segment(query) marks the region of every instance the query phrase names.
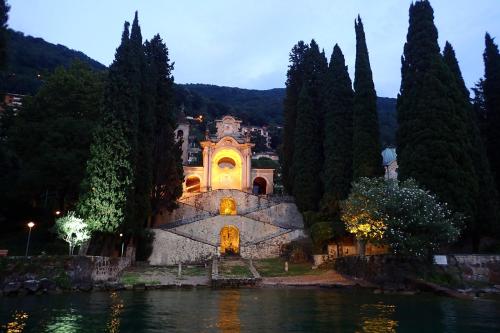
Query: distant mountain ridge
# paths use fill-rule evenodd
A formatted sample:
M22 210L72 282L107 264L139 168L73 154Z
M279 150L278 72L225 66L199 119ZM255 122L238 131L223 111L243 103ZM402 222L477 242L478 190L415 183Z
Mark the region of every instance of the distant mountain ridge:
M0 91L22 94L34 94L43 82L45 76L51 73L59 66L68 66L76 60L82 61L95 70L100 71L106 70L106 66L89 57L82 52L70 49L63 45L50 43L42 39L26 35L21 32L8 29L8 40L7 67L6 72L1 74L0 79Z
M229 87L197 83L199 84L175 84L176 105L183 109L186 114L195 116L202 114L209 120L213 120L226 114L231 114L243 120L244 123L255 125L283 125L283 101L285 97L285 88L279 88L260 90ZM83 61L96 71L104 71L108 68L80 51L72 50L63 45L50 43L40 38L25 35L21 32L14 31L9 29L8 60L7 72L0 74L0 92L5 92L23 94L35 94L43 83L45 78L59 66L68 66L76 60ZM384 146L395 146L396 114L396 99L392 98L379 97L377 101L381 134L381 141Z
M219 117L227 113L229 113L240 118L246 123L257 125L283 125L283 102L286 92L285 88L277 88L266 90L258 90L219 86L206 84L178 84L176 89L177 103L185 108L186 114L194 116L200 114L213 118ZM384 147L391 146L395 146L395 133L397 128L396 109L396 98L378 97L377 102L377 106L381 136L381 142Z

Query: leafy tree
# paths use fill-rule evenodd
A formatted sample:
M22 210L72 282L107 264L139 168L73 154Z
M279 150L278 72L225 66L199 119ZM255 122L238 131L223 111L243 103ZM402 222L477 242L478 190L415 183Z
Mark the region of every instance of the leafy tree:
M399 172L400 179L414 178L417 182L437 195L440 200L449 204L453 210L464 213L470 220L475 216L478 182L471 156L471 142L468 110L469 106L464 100L463 93L458 86L455 77L443 60L437 41L437 30L433 22L433 11L428 1L418 1L410 6L410 21L407 38L402 59L402 79L400 93L398 97L398 122L397 145Z
M83 187L84 191L79 203L79 214L84 217L91 230L107 233L111 233L117 230L124 223L132 203L131 195L133 192L134 172L133 156L137 146L136 140L137 128L137 99L140 89L140 79L134 69L130 67L130 48L129 23L125 22L121 43L116 52L115 59L110 67L105 90L103 119L94 136L89 161L87 162L86 177Z
M5 68L7 61L7 29L8 13L10 8L6 0L0 0L0 69Z
M434 253L443 245L457 240L463 220L462 216L454 213L444 204L439 202L436 196L420 188L415 181L411 179L401 182L394 180L387 181L382 178L362 178L353 184L353 188L349 197L343 204L343 213L342 218L348 230L358 238L388 244L393 252L398 255L408 256L427 257Z
M8 146L18 159L18 175L15 185L15 191L20 200L27 202L33 202L42 206L47 206L46 197L48 193L55 200L49 203L47 208L62 209L73 206L78 197L80 190L80 184L85 174L85 163L89 156L89 148L93 132L101 115L102 91L103 85L101 75L94 72L86 65L80 62L76 62L68 69L58 68L41 89L38 94L31 99L26 99L23 108L14 116L6 138Z
M328 242L334 238L334 231L331 223L327 222L319 222L313 224L310 229L310 233L311 237L314 247L314 252L318 254L323 253L324 248L328 243Z
M359 15L355 22L356 40L356 60L355 64L353 122L353 176L355 180L361 177L371 177L383 175L380 139L377 109L377 98L372 76L363 24Z
M323 206L330 215L334 222L340 221L339 210L339 201L345 199L349 193L350 185L352 178L352 149L353 135L352 131L353 117L353 95L352 84L345 64L345 60L340 47L336 44L334 47L330 62L326 81L325 96L325 124L324 153L325 159L323 173L325 193L323 199Z
M454 49L450 43L446 42L443 52L443 59L454 76L459 89L462 92L463 102L467 107L467 118L468 135L471 141L470 152L478 180L479 191L476 200L477 209L467 234L471 236L477 250L480 236L499 230L496 224L498 216L498 194L491 171L484 143L480 133L477 117L472 106L469 101L469 92L464 82Z
M55 231L60 239L61 239L68 243L69 249L69 255L73 255L74 249L76 246L80 246L89 240L91 235L87 224L80 218L76 216L74 212L69 212L66 216L56 219L54 227Z
M386 231L387 227L383 208L380 204L380 200L385 196L385 183L383 178L369 178L363 177L353 183L351 192L346 200L341 203L342 213L341 218L345 225L347 231L355 235L358 240L377 242L381 242Z
M107 233L112 233L119 229L123 224L125 220L125 216L127 197L129 190L132 185L132 169L127 158L130 154L130 149L124 131L118 126L109 127L102 124L96 131L90 151L90 158L87 163L86 170L87 175L83 185L85 191L80 200L78 207L79 214L83 215L91 231Z
M293 190L293 178L292 167L294 159L294 148L298 101L302 89L304 78L304 65L306 53L308 52L309 46L300 40L292 49L290 56L290 64L287 74L286 89L286 93L283 107L284 119L282 165L283 184L286 192L292 194Z
M498 46L494 43L494 39L486 32L485 41L485 50L483 54L485 69L484 79L482 86L484 97L484 108L485 112L484 116L485 120L484 135L486 139L487 149L489 159L492 171L495 176L497 191L500 192L500 107L500 56Z
M255 130L250 133L251 137L251 142L255 144L255 146L252 150L257 153L262 152L268 151L266 138L261 134L259 130Z

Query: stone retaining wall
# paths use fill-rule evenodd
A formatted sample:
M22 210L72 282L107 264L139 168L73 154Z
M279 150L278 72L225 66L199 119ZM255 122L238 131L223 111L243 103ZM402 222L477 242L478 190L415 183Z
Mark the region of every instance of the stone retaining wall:
M462 274L462 278L467 281L476 281L494 284L500 284L500 255L465 255L458 254L454 255L448 255L447 258L448 265L454 265L458 267Z

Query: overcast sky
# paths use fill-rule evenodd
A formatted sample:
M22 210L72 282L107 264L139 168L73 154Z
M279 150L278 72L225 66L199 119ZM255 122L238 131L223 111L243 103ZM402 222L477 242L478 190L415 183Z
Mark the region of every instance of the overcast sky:
M177 1L163 0L7 0L11 6L9 24L11 28L80 51L106 65L111 63L122 32L124 20L133 20L134 11L138 10L143 37L148 39L159 32L169 48L171 58L175 63L174 79L180 83L205 83L255 89L266 89L284 86L289 51L298 40L308 41L314 37L330 58L334 43L338 43L344 52L352 79L355 54L354 18L359 13L363 19L376 88L379 96L396 97L400 83L400 60L408 26L408 10L411 0L245 0L181 0ZM484 34L486 30L500 41L500 0L432 0L441 47L447 39L453 44L467 84L470 88L483 74L482 54L484 47Z

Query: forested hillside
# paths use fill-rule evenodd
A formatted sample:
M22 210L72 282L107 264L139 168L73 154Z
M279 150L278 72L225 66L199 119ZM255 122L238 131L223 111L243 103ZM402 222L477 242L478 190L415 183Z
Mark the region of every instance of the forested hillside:
M22 94L34 94L44 81L47 75L53 72L56 67L61 66L67 67L77 59L88 64L92 69L99 70L105 70L106 66L90 58L82 52L69 49L65 46L57 44L50 43L40 38L36 38L31 36L26 36L21 32L8 29L7 66L6 73L0 73L0 91Z
M283 125L283 101L285 94L285 88L278 88L267 90L253 90L202 84L182 84L176 86L177 106L184 106L184 112L188 115L195 116L201 114L206 118L213 119L228 114L236 115L246 123L257 125ZM397 127L396 110L396 98L379 97L377 101L377 107L379 118L381 137L381 142L384 147L395 145L395 132Z
M211 120L227 114L232 114L243 120L244 123L256 125L276 125L281 126L283 122L283 101L285 94L285 88L278 88L266 90L256 90L219 86L207 84L177 84L175 87L176 103L179 108L183 105L185 114L195 116L202 114L206 119ZM62 45L49 43L42 39L24 35L20 32L9 30L8 67L6 73L0 73L0 92L6 92L22 94L35 94L48 75L52 73L56 67L61 66L67 67L76 60L86 62L93 70L107 70L105 66L79 51L72 50ZM381 133L381 141L384 146L394 145L396 125L395 99L379 97L377 105L379 114Z

